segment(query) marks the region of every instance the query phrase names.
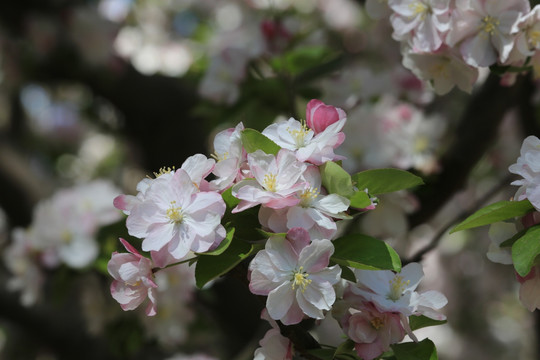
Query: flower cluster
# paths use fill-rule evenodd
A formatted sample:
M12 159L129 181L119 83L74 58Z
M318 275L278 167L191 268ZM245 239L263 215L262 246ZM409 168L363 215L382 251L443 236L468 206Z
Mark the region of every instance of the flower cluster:
M110 292L126 311L133 309L149 298L146 314L156 314L156 287L155 274L162 268L189 261L200 263L201 257L214 258L226 249L230 242L245 243L245 239L235 238L235 218L255 215L266 239L246 239L259 249L248 265L249 290L254 294L267 297L263 317L273 324L255 354L256 359L291 358L295 350L292 342L280 335L275 320L285 325L295 325L307 318L322 320L331 312L337 318L346 335L355 343L355 351L365 359L373 359L389 349L389 345L402 341L406 332L414 339L407 317L421 315L440 320L445 318L436 311L446 304L446 298L435 290L419 294L415 290L423 275L421 265L413 263L396 272L388 270L354 270L355 282L342 278L342 265L331 263L338 232L337 222L355 213L368 211L377 205L368 195L369 189L357 189L348 174L340 180L329 180L325 169L330 162L337 173L344 172L334 161L344 159L334 152L346 137L342 130L346 122L345 111L312 99L307 105L305 122L292 118L271 124L260 133L240 125L218 133L215 138L213 159L199 153L187 159L178 170L164 169L139 183L137 195L119 195L113 203L127 215L126 225L130 235L142 239L141 247L150 257L144 257L131 245L121 239L129 254L114 253L107 267L114 279ZM348 178L352 184L348 186L340 183ZM342 186L327 187L335 181Z
M27 229L17 228L13 230L13 242L4 250L4 260L7 267L15 276L9 280L8 287L13 290L22 290L21 302L25 305L33 305L38 299L43 279L41 267L49 268L55 268L63 264L75 269L81 269L90 265L98 256L99 246L95 238L97 232L100 227L116 222L121 219L121 213L111 206L110 199L119 193L118 189L108 181L99 180L60 190L51 197L38 203L34 211L32 224Z
M495 65L522 67L530 61L534 63L538 62L537 51L540 47L538 39L540 21L538 5L532 11L528 0L494 1L478 0L388 0L387 4L393 29L393 38L401 42L404 66L414 72L418 77L431 83L437 94L445 94L455 86L469 93L478 77L478 69Z

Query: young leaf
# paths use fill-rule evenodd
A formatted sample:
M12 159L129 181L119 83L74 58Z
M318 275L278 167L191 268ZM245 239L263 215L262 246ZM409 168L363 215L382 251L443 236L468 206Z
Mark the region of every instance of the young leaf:
M384 169L374 169L360 172L352 176L352 179L355 183L356 187L361 190L368 189L369 194L374 195L382 194L401 190L421 185L425 182L419 177L414 175L409 172L402 170L390 168Z
M432 341L427 338L417 343L410 342L392 345L391 346L394 352L394 354L397 360L438 360L436 349Z
M366 194L363 190L359 190L354 193L350 198L350 206L354 208L361 209L365 208L371 205L371 200L367 193Z
M427 317L423 315L417 316L414 315L409 317L409 325L412 331L414 331L421 328L432 326L441 325L447 323L447 321L445 320L435 320Z
M364 235L358 234L354 234L339 238L333 241L335 250L331 260L338 264L360 269L373 270L388 270L401 271L401 261L399 255L388 245L383 241Z
M231 228L227 233L226 237L223 239L216 249L203 253L195 253L198 255L203 255L216 256L222 254L230 245L232 241L234 235L235 229Z
M230 187L221 194L224 201L227 206L228 209L231 209L235 207L239 204L240 200L232 195L232 187Z
M524 277L530 272L536 258L540 253L540 243L539 239L540 235L540 225L536 225L528 229L512 246L512 259L515 269L519 275Z
M529 201L526 199L521 201L501 201L490 205L477 211L455 227L449 232L451 233L463 230L482 226L516 217L522 216L534 210L534 208Z
M320 166L322 185L326 188L329 193L334 193L349 198L353 196L355 192L353 188L351 177L344 169L334 162L329 161Z
M260 149L261 150L268 154L276 155L281 148L277 144L267 137L261 133L256 130L248 128L242 131L241 136L243 146L247 153L252 153Z
M237 239L233 239L228 248L222 253L216 256L200 256L197 262L195 270L196 284L198 288L202 288L206 283L228 272L252 253L254 248L251 244Z

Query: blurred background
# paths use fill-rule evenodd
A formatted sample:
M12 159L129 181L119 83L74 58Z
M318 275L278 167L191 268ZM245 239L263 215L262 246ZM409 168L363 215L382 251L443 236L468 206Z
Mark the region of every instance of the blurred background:
M251 359L268 326L259 320L261 305L238 279L228 277L199 292L193 286L193 268L181 266L158 272L158 316L148 319L142 310L124 313L110 295L106 265L113 251L120 251L118 237L128 238L124 216L112 207L112 199L119 194L135 194L137 182L163 167L179 167L188 155L213 153L213 134L240 123L261 130L276 119L304 119L307 101L316 98L347 111L346 141L338 151L347 158L343 166L351 172L380 167L398 167L422 176L427 184L415 192L404 192L381 198L381 205L347 227L387 240L406 261L423 260L425 276L423 287L442 291L450 301L443 311L448 317L448 324L423 330L419 337L429 336L435 342L441 359L538 359L538 312L530 313L518 302L518 283L511 267L492 263L485 257L490 242L486 228L447 235L448 228L479 207L498 200L509 200L515 193L507 169L517 159L522 140L528 135L540 135L538 119L539 85L530 75L520 75L512 86L501 87L499 78L484 70L471 95L456 89L441 97L403 66L399 43L393 40L388 16L378 19L362 0L2 0L0 6L0 359L186 359L190 358Z

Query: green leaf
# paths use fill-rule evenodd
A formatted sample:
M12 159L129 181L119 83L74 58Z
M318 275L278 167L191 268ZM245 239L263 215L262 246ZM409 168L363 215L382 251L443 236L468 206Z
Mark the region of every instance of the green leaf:
M529 229L524 229L515 234L515 235L504 241L498 246L500 247L509 247L513 246L514 243L526 233Z
M428 339L425 339L417 343L413 342L402 343L400 344L391 345L397 360L438 360L437 353L435 346L432 341Z
M521 201L502 201L492 204L477 211L455 227L449 232L452 233L467 229L478 227L505 220L525 215L535 209L527 199Z
M350 339L348 339L339 345L334 354L334 359L345 360L354 360L358 359L359 360L359 358L357 354L354 349L355 343Z
M388 245L384 242L366 235L358 234L352 234L337 239L333 241L335 250L331 260L338 264L360 269L373 270L391 270L399 272L401 269L401 261L399 255Z
M415 330L426 327L440 325L447 323L447 321L445 320L435 320L427 317L423 315L417 316L413 315L409 317L409 323L411 330L415 331Z
M361 209L365 208L371 205L371 200L367 193L362 190L358 190L360 191L357 191L351 196L350 201L350 206L354 208Z
M278 236L286 238L287 233L278 233L268 232L262 229L258 228L256 229L258 232L258 233L262 235L263 237L267 239L273 236Z
M320 166L322 185L326 188L329 193L334 193L345 197L350 198L355 194L353 187L351 176L340 166L334 162L329 161Z
M344 265L339 265L342 271L341 276L343 279L356 283L357 280L355 275L353 271L348 267Z
M210 281L228 272L251 254L254 249L252 245L241 240L233 239L233 240L227 249L219 255L215 256L200 256L197 262L195 271L196 283L197 287L201 288Z
M216 256L222 254L230 245L233 239L235 228L231 228L227 233L226 237L223 239L216 249L207 252L201 253L195 253L198 255L203 255Z
M519 275L524 277L530 272L536 258L540 253L540 224L527 229L524 235L517 240L512 247L512 259L515 269Z
M232 195L232 187L230 187L221 194L224 201L228 209L231 209L235 207L239 204L240 200Z
M352 176L354 182L356 187L361 190L368 189L369 194L374 195L388 193L410 188L424 184L423 179L410 173L410 172L402 170L390 168L384 169L373 169L360 172Z
M267 137L261 133L256 130L248 128L242 131L241 136L243 146L247 153L252 153L258 150L261 150L268 154L276 155L281 148L277 144Z

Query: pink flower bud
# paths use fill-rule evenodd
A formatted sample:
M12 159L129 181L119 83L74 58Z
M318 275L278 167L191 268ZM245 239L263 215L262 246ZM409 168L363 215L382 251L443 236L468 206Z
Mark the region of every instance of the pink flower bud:
M319 100L313 99L307 105L306 114L306 118L307 126L315 132L315 134L319 133L323 131L330 125L346 117L346 113L341 108L337 108L326 104Z

